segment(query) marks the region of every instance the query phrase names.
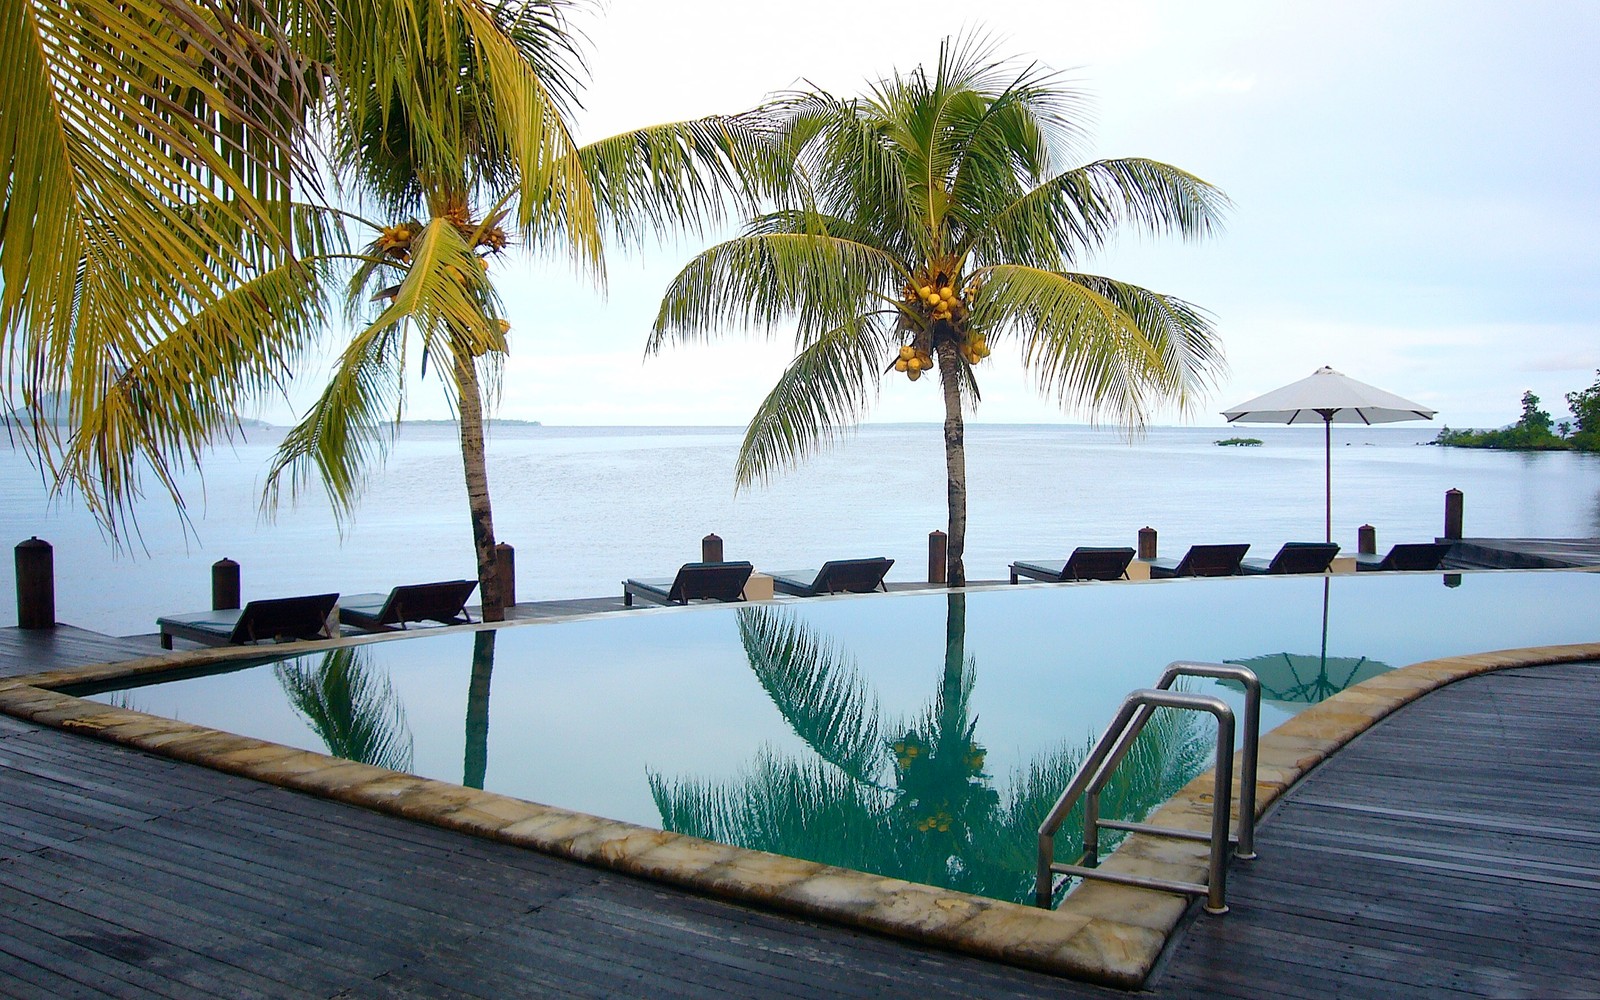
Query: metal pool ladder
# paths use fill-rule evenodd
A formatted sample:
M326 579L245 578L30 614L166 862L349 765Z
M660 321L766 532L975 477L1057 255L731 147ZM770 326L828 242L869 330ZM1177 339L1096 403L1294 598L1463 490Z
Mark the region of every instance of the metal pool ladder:
M1259 725L1260 683L1253 671L1238 665L1177 662L1167 666L1155 688L1134 690L1125 699L1110 726L1094 746L1038 830L1036 906L1052 908L1055 873L1189 895L1206 897L1205 910L1214 914L1225 914L1225 864L1228 845L1236 842L1235 857L1248 860L1256 856L1253 846ZM1218 725L1212 822L1210 834L1139 823L1100 819L1099 795L1158 706L1213 714ZM1099 830L1113 829L1210 843L1209 885L1099 870ZM1220 697L1169 690L1179 676L1234 680L1245 687L1244 731L1242 744L1237 838L1229 836L1235 714ZM1080 797L1084 799L1084 851L1075 864L1054 862L1054 837Z

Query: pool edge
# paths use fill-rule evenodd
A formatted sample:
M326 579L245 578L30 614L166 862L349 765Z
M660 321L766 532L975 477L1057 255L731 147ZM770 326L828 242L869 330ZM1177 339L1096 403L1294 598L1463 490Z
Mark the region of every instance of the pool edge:
M1085 884L1051 911L725 845L472 789L80 699L50 688L250 656L206 649L0 680L0 710L17 718L95 737L201 766L668 884L724 900L800 915L1065 976L1128 989L1141 986L1188 907L1185 898L1103 883ZM1258 815L1328 756L1395 710L1437 688L1480 672L1600 658L1600 642L1503 650L1423 661L1379 675L1302 712L1262 737L1257 790ZM1102 864L1109 869L1203 883L1206 873L1206 846L1134 834ZM1185 786L1150 818L1160 825L1206 830L1210 822L1210 770ZM306 652L337 643L306 644Z

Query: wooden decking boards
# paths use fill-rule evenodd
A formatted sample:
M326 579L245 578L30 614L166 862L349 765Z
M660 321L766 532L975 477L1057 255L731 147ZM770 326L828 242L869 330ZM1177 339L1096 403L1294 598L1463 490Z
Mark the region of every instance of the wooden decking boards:
M420 824L272 787L0 716L0 996L852 996L1115 997L1110 991L733 905ZM1600 670L1594 663L1506 670L1460 681L1403 708L1335 754L1281 800L1259 831L1260 860L1232 865L1227 917L1198 917L1184 929L1146 988L1161 997L1596 995L1600 990ZM71 630L46 639L0 628L0 676L154 651L154 637L115 640Z

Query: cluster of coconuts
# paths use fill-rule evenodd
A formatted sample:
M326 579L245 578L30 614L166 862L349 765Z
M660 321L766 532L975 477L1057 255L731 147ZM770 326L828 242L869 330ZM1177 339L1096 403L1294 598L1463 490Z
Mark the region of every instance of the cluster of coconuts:
M975 365L991 353L983 334L971 332L965 325L971 301L978 291L976 281L958 291L943 273L922 284L908 283L903 289L903 299L927 320L911 344L901 346L892 367L914 381L919 380L923 371L933 368L933 349L935 341L947 338L954 341L963 359L970 365ZM942 322L947 325L936 330L936 325Z

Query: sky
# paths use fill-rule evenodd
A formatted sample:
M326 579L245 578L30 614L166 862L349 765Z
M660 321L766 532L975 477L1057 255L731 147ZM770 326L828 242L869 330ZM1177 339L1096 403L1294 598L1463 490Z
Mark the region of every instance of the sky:
M1600 360L1600 126L1600 3L1535 0L1311 4L1236 2L1026 2L882 4L813 0L802 7L728 0L612 0L575 21L589 39L591 80L574 123L583 142L643 125L748 109L772 93L808 83L847 96L892 71L933 63L943 36L978 30L997 39L997 54L1043 63L1091 98L1091 138L1082 159L1141 155L1177 165L1222 188L1234 203L1223 234L1198 245L1130 233L1084 267L1198 303L1213 315L1229 368L1193 412L1161 411L1154 423L1221 425L1219 410L1305 376L1324 364L1438 410L1437 424L1495 428L1517 419L1522 391L1532 389L1558 420L1566 416L1563 394L1592 385ZM663 289L690 257L731 232L611 253L605 293L561 263L514 255L493 269L513 327L499 416L559 425L743 425L793 353L790 335L731 330L721 339L644 358L644 344ZM970 419L987 422L1083 422L1092 415L1063 409L1038 393L1003 342L979 372L984 400ZM936 380L887 379L868 420L941 420ZM446 417L442 396L416 382L408 417ZM288 423L300 396L261 415Z

